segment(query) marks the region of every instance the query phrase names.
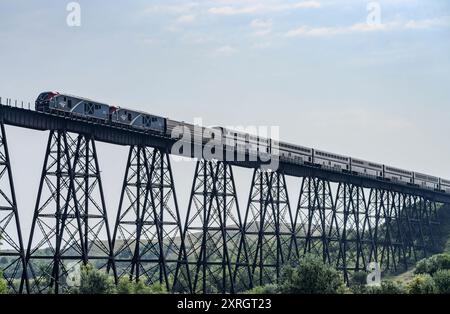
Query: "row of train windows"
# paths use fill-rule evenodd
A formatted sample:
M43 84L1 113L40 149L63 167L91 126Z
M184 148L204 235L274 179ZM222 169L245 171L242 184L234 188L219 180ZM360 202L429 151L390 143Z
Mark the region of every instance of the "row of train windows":
M331 158L332 158L344 161L348 161L348 158L347 157L343 157L327 153L317 152L316 150L316 154L320 156Z
M355 164L362 165L362 166L366 165L366 163L358 160L352 159L352 163ZM367 163L368 166L375 168L382 169L382 166L381 165L377 165L372 163Z
M438 182L438 178L436 178L424 175L418 174L416 172L415 176L416 178L429 181L434 182Z
M412 173L407 171L402 170L389 167L386 167L386 170L394 172L401 173L405 175L410 176L412 175Z
M248 138L250 140L262 142L268 143L269 140L268 139L264 139L253 136L246 134L237 133L229 131L226 131L225 133L234 137L236 137L246 139Z
M311 150L303 148L300 147L287 144L282 144L284 143L280 144L280 147L282 147L294 150L302 151L307 153L311 153Z

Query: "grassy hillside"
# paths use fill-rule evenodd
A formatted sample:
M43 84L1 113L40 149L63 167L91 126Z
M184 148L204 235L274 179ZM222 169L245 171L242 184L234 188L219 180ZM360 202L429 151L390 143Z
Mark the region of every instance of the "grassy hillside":
M437 239L437 243L438 253L446 253L450 254L450 205L443 205L439 210L438 214L440 219L440 223L439 227L435 232ZM415 267L413 266L405 272L391 277L385 278L405 283L409 281L413 278L414 274Z

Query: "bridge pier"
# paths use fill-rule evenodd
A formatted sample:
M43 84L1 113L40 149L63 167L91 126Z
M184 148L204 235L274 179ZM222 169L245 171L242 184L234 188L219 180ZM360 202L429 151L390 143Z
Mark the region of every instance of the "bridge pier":
M300 255L311 254L321 257L324 263L335 264L340 253L340 239L334 200L333 193L330 182L322 179L310 177L303 177L297 209L295 217L296 235Z
M93 138L89 135L80 134L71 147L75 148L73 165L74 173L74 183L75 195L79 210L82 230L85 262L95 263L96 269L105 269L113 262L112 238L110 232L107 211L101 178L100 171L95 142Z
M291 213L288 193L284 174L279 172L265 171L256 168L254 171L245 219L245 239L247 243L253 279L253 284L258 285L273 284L277 283L281 275L281 269L288 261L292 256L297 254L297 240L294 235L294 231L293 218Z
M406 250L405 240L402 235L403 227L402 229L400 210L401 202L399 202L399 193L379 189L371 189L368 204L370 217L373 222L373 231L374 249L370 260L379 264L382 271L392 271L396 272L400 266L407 267Z
M407 225L407 253L409 262L415 262L429 255L437 250L436 235L435 229L439 226L438 209L437 211L438 205L435 201L422 197L411 195L404 195L404 204L402 213L406 219Z
M0 259L2 259L2 266L3 276L6 280L11 291L15 293L20 293L24 292L24 285L27 292L28 290L28 283L25 264L25 256L21 229L15 192L5 128L2 120L0 123L1 132L0 145Z
M116 279L126 276L135 281L142 280L147 284L160 283L164 285L169 292L171 288L171 283L175 277L175 272L180 258L184 259L184 245L176 240L181 237L181 222L175 190L169 155L162 151L141 146L131 146L130 149L115 227L113 240ZM186 287L177 287L184 292Z
M102 268L111 262L111 248L106 211L95 144L92 138L80 134L75 140L65 130L51 130L49 136L36 204L26 256L26 264L30 285L30 293L64 293L77 283L71 279L80 271L80 266L92 261L96 261L96 268Z
M201 160L197 162L182 242L186 245L187 257L193 293L231 293L248 288L234 285L237 277L245 286L251 286L251 278L248 266L247 248L243 240L243 227L236 192L233 174L231 166L223 162L212 160ZM239 257L239 250L242 254Z
M367 222L366 214L366 206L364 192L364 188L346 183L339 183L335 203L337 225L339 234L340 247L337 260L336 268L343 271L345 282L349 282L349 271L357 271L366 270L367 266L363 239L365 223Z

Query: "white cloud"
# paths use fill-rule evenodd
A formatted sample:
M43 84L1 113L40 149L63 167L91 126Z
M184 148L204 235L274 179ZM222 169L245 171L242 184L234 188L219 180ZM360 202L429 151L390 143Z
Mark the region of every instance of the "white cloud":
M255 19L251 21L250 26L253 28L271 28L272 26L272 21L270 20L265 20Z
M267 20L255 19L251 21L250 26L254 31L253 34L255 36L262 37L267 35L271 33L272 27L272 20Z
M425 29L436 28L449 27L450 25L450 17L446 15L446 17L432 19L416 20L412 20L408 21L405 25L405 28L410 29Z
M235 54L236 52L237 54L237 49L233 47L227 45L225 46L220 47L213 51L212 55L214 56L223 57L227 57Z
M177 18L176 23L179 24L189 24L195 21L196 17L195 15L191 14L189 15L183 15Z
M322 5L317 1L308 1L290 2L280 1L282 2L270 3L255 3L248 5L229 5L213 7L208 9L209 13L217 15L231 15L254 14L258 14L278 12L286 11L291 10L313 8L318 8Z
M144 12L148 14L158 13L158 14L162 13L169 14L185 14L199 7L199 4L195 2L189 2L187 3L182 3L170 5L156 5L147 7Z
M386 23L370 25L367 23L359 23L348 26L322 27L314 27L302 26L284 33L286 37L312 37L329 36L346 34L357 33L362 33L384 31L404 30L413 29L424 29L437 28L450 27L450 19L446 17L447 18L440 18L428 20L411 20L407 22L401 22L397 21Z

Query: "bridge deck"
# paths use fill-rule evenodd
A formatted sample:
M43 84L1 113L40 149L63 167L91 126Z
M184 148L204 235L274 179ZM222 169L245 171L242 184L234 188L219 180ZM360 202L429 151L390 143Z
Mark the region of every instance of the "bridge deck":
M41 131L52 130L65 130L72 133L83 134L89 134L97 141L118 145L141 145L163 149L169 153L174 141L172 139L162 136L145 132L140 132L130 128L111 124L107 122L89 121L79 118L64 116L57 116L28 109L14 107L10 106L0 105L0 117L6 125L8 125ZM338 172L313 166L293 164L285 162L280 162L280 170L287 175L299 177L306 176L321 178L336 182L344 182L354 184L368 188L377 188L421 196L425 197L438 202L450 203L450 195L445 193L397 183L375 178L361 176L349 173ZM243 161L234 161L229 164L247 168L257 168L260 164L256 162Z

